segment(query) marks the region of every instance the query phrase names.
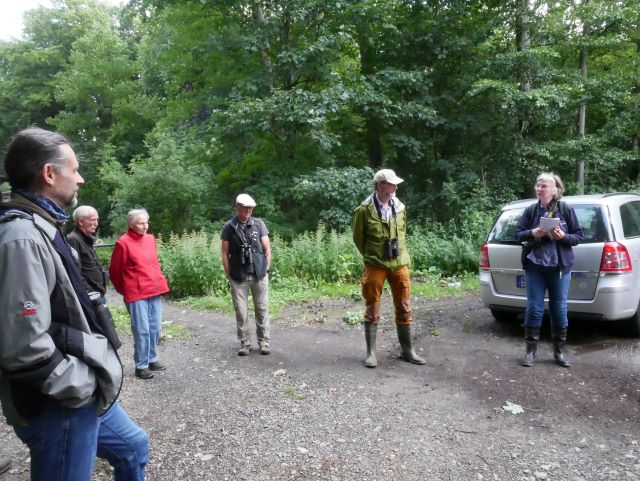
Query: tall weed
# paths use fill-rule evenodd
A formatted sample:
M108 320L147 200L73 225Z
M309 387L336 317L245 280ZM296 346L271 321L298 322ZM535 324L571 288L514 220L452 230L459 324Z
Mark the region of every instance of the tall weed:
M320 223L315 232L307 232L287 241L277 235L272 235L271 244L273 253L270 277L274 290L288 291L287 298L291 297L296 289L304 291L306 285L315 288L334 284L355 283L363 269L362 258L352 241L351 230L339 234ZM407 244L412 260L412 274L426 277L455 276L476 271L478 252L491 223L489 216L470 216L470 222L461 226L453 224L428 223L414 227L407 236ZM219 296L228 293L228 282L223 270L220 254L220 240L218 235L202 231L169 236L168 240L159 239L159 255L161 264L175 297L200 296Z
M212 292L219 292L226 288L227 282L222 265L220 253L220 240L218 236L201 231L186 233L179 235L172 234L168 240L158 239L158 245L159 259L162 266L162 270L168 280L173 296L180 297L191 295L202 295Z

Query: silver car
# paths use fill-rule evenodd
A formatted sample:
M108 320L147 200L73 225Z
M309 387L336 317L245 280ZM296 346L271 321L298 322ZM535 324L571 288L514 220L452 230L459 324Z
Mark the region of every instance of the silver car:
M584 242L573 248L575 256L568 299L569 318L627 322L630 333L640 337L640 195L625 193L595 195L567 196L562 199L573 207L584 233ZM521 261L522 244L516 240L515 235L519 221L526 208L538 200L529 199L513 202L503 207L480 252L480 294L483 302L498 321L511 320L524 311L526 304L526 287ZM545 309L549 305L546 298Z

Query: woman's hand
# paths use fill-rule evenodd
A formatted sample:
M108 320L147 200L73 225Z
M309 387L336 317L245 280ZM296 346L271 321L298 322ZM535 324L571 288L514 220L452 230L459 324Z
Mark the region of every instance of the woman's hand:
M531 235L535 238L541 238L547 236L547 234L545 231L540 228L535 228L531 230Z
M551 231L551 235L554 240L560 240L564 238L566 234L565 233L560 227L556 227Z

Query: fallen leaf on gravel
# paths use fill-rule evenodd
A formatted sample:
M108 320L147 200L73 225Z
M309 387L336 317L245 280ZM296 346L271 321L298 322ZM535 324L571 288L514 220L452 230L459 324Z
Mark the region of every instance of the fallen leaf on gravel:
M287 373L286 369L280 369L276 371L273 374L274 377L278 377L285 376Z
M202 461L207 461L211 460L214 456L213 454L203 454L199 456Z
M305 454L309 451L308 450L302 447L298 447L297 449L298 449L300 453Z
M520 405L507 401L505 405L501 408L504 410L510 412L515 415L515 414L519 414L524 412L523 408Z

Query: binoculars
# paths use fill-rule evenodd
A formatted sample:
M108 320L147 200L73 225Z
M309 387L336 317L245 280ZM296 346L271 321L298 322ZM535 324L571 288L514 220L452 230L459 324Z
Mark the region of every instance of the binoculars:
M398 243L398 238L389 238L385 240L386 255L388 259L394 259L400 256L400 249Z

